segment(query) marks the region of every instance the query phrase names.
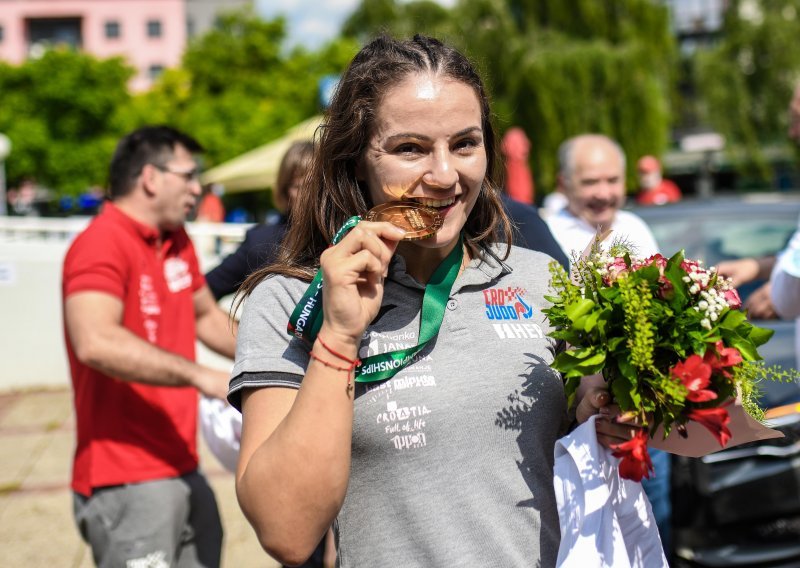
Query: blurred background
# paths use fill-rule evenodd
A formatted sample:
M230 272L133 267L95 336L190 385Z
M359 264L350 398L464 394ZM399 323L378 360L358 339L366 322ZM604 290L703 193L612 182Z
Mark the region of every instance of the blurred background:
M0 130L11 144L4 166L9 215L66 215L92 213L106 180L106 167L115 142L124 132L146 123L168 123L195 135L207 148L205 168L211 169L283 136L290 129L319 113L338 75L363 41L381 29L397 34L430 33L455 43L479 63L491 91L499 133L519 126L532 142L528 158L539 203L555 186L557 145L571 135L592 130L618 139L628 155L629 187L635 189L635 160L647 154L662 158L665 176L676 182L685 196L708 191L786 190L798 186L797 153L787 142L787 105L800 74L800 52L792 47L799 28L800 0L510 0L410 1L390 0L264 1L200 0L40 1L0 0ZM223 201L233 221L261 221L273 205L268 190L273 180L266 176L243 184L226 184Z
M11 566L90 565L69 517L68 469L72 442L67 362L63 345L59 274L65 248L103 203L109 159L119 137L144 124L166 123L194 135L205 147L203 181L208 199L218 200L213 218L198 214L189 227L206 271L237 246L252 223L269 222L276 215L272 189L279 160L292 141L311 138L344 66L366 40L381 30L402 36L425 32L454 44L476 60L490 91L498 132L522 131L529 145L516 156L532 174L527 200L540 205L557 186L557 148L568 136L597 131L618 140L627 154L627 187L632 196L638 188L637 160L654 155L685 197L679 207L665 206L644 214L665 249L688 247L687 256L708 256L708 262L776 253L794 229L800 209L800 151L790 138L789 102L800 79L800 0L50 0L0 0L0 362L0 540L5 550L12 545ZM225 522L231 528L227 566L268 566L235 504L230 476L212 465L212 482L230 506ZM800 533L800 427L784 462L792 493L777 500L792 503L790 545ZM773 344L776 362L794 364L794 326L786 323ZM66 534L64 542L36 542L47 521ZM200 359L226 368L229 363L201 350ZM689 528L696 536L723 517L712 520ZM783 555L791 561L800 563L800 546ZM688 510L699 502L695 492Z

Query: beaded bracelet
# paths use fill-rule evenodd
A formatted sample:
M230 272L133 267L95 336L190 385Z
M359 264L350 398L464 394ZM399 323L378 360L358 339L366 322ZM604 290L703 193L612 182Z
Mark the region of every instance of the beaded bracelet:
M353 369L361 363L360 359L350 359L347 357L329 347L323 340L321 336L318 335L317 338L321 345L330 353L340 359L345 361L351 365L349 370Z

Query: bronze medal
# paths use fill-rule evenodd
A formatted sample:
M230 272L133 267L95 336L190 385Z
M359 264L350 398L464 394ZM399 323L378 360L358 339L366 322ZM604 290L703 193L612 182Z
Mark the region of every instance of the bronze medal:
M403 240L419 240L428 238L433 236L443 224L443 218L436 209L422 205L413 201L386 202L373 208L367 213L365 220L373 222L389 222L396 226L405 230L406 234Z

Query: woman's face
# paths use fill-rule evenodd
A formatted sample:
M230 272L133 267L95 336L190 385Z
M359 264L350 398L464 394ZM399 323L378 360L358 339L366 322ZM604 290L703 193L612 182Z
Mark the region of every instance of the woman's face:
M415 243L426 248L446 247L457 238L475 204L486 174L487 165L479 100L472 87L452 79L424 73L410 75L387 92L378 106L368 146L357 168L359 180L367 184L373 205L404 199L409 199L437 209L443 217L445 223L435 236Z

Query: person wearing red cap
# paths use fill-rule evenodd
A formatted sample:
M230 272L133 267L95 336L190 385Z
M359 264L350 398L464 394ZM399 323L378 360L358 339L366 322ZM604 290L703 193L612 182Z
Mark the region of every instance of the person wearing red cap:
M666 203L679 201L682 197L681 191L675 183L662 177L661 165L659 161L656 157L649 155L641 157L637 164L637 173L640 186L640 190L636 198L637 205L662 205Z

